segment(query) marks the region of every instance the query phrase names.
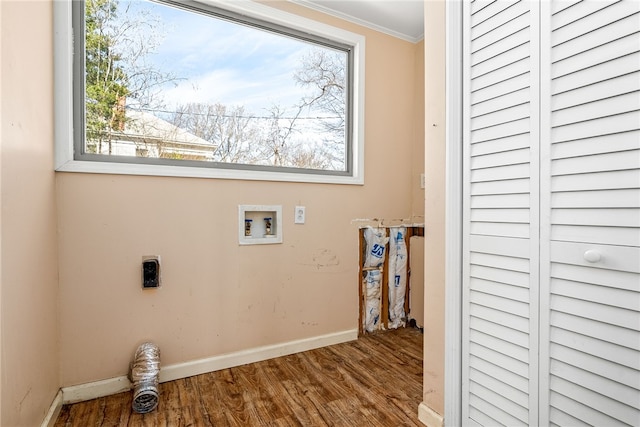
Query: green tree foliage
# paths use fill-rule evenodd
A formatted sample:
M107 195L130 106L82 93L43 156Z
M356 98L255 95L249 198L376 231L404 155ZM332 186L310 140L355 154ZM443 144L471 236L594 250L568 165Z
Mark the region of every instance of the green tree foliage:
M87 0L85 4L85 47L86 127L87 151L102 152L102 143L111 141L111 132L122 128L124 124L124 99L129 94L127 74L122 64L122 58L115 51L114 41L110 31L110 25L116 17L117 2L112 0Z

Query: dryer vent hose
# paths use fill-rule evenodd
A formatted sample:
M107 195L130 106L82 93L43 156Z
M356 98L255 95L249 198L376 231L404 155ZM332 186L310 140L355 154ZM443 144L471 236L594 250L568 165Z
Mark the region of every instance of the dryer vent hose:
M158 391L160 364L160 352L158 347L152 343L148 342L140 345L136 351L131 366L130 379L133 384L134 388L132 407L135 412L140 413L147 413L152 411L157 407L159 399L159 391Z

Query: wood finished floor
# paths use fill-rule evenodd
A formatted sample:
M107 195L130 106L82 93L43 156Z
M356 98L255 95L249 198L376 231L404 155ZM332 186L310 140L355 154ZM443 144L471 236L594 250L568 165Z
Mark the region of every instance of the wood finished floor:
M170 427L249 426L422 426L417 417L417 409L422 397L422 335L418 329L408 328L368 335L355 341L160 384L160 401L156 410L148 414L136 414L131 409L132 391L63 407L54 427L124 426L133 427L166 426Z

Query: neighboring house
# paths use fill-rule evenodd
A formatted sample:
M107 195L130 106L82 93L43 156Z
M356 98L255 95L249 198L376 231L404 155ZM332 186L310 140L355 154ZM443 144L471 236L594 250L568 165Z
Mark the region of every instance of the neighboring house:
M112 140L110 144L102 144L99 149L100 154L108 154L122 156L129 156L191 160L212 161L216 146L209 142L191 133L147 112L127 109L125 115L125 122L122 130L111 133Z

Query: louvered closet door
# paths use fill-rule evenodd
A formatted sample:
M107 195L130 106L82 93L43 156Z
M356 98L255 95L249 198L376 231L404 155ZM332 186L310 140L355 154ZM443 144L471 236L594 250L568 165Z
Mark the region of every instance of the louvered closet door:
M543 72L543 108L549 110L543 118L542 157L548 159L541 177L543 210L542 281L544 303L542 335L549 343L541 343L544 355L541 385L549 389L541 398L542 420L544 424L573 426L586 425L605 426L640 425L640 89L640 1L625 0L617 2L591 1L574 2L558 1L543 5L543 62L552 64Z
M466 425L594 425L599 426L640 425L640 4L637 0L522 2L478 0L465 4L463 16L463 190L463 268L462 417Z
M538 265L537 180L538 78L534 65L538 60L537 30L538 10L532 10L529 1L477 1L464 3L463 21L464 31L463 87L464 99L464 150L463 275L463 319L462 416L466 425L537 425L537 412L528 409L537 407L537 381L531 372L537 372L537 322Z

